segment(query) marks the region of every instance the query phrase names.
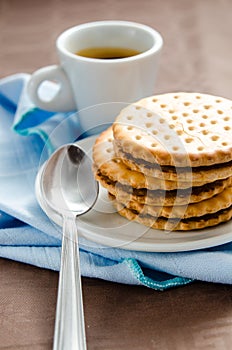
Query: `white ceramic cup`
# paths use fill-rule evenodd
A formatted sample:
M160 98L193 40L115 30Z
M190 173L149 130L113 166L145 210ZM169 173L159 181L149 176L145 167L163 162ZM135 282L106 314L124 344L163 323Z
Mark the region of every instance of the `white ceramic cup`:
M60 35L56 42L56 46L60 61L60 65L49 66L40 69L33 73L28 85L28 92L31 99L37 106L45 110L62 112L78 110L78 117L83 130L86 131L98 125L112 122L122 107L139 99L153 94L157 72L159 58L163 43L161 35L155 30L143 24L116 20L114 21L100 21L78 25L67 30ZM141 52L137 55L118 59L100 59L83 57L75 54L79 51L91 47L117 47L134 49ZM55 81L59 83L59 90L49 101L42 99L39 93L39 87L45 81Z

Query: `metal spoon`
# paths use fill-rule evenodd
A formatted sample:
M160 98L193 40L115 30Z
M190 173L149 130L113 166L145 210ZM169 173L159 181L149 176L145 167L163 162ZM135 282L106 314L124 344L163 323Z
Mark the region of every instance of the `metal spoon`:
M86 349L86 344L84 320L80 267L79 259L78 236L75 217L85 213L91 209L96 201L98 196L98 183L95 181L91 167L92 163L90 159L81 148L74 144L70 144L61 147L48 159L39 173L37 180L37 195L42 208L46 211L52 211L54 215L60 215L63 219L63 230L61 260L56 316L54 339L53 350L79 350Z

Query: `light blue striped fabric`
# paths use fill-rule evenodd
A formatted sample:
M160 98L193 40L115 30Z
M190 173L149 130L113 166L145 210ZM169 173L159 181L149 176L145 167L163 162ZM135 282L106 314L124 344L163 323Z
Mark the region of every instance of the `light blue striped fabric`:
M0 80L0 256L6 258L54 270L59 270L61 229L51 222L42 211L36 200L34 190L34 181L39 167L46 157L56 148L62 144L69 142L73 142L80 133L78 122L74 112L69 114L45 112L34 107L28 99L25 88L29 75L25 74L19 74ZM217 247L199 251L176 253L151 253L131 251L115 248L107 248L81 238L80 243L81 268L83 276L93 277L127 284L142 285L159 290L164 290L175 286L184 285L194 280L199 280L232 284L232 243ZM48 95L53 86L47 86Z

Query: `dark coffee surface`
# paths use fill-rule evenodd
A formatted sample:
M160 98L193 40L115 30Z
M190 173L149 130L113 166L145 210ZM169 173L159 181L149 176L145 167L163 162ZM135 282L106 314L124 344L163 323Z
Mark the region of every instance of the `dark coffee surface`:
M161 32L164 38L164 45L155 93L175 91L199 91L232 98L232 74L231 66L232 58L231 41L232 31L231 22L232 4L231 0L192 1L180 0L126 0L122 1L108 0L92 0L42 0L38 1L22 0L0 0L0 73L1 77L20 72L30 73L43 66L58 62L55 47L55 39L64 30L74 25L97 20L114 19L129 20L149 25ZM100 280L83 278L83 288L88 350L151 350L230 350L232 342L232 286L198 282L164 292L157 292L146 288L115 284ZM43 350L52 349L53 328L54 324L58 273L3 259L0 260L0 350Z
M139 54L141 53L137 50L128 48L118 47L93 47L84 49L81 50L76 52L76 55L89 58L102 59L110 60L111 59L121 59L131 57Z

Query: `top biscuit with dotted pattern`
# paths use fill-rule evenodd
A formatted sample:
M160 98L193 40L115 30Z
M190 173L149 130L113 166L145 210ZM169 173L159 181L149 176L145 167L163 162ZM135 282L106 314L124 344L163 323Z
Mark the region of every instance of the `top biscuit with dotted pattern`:
M130 105L122 110L116 119L113 128L113 132L116 145L124 152L135 158L162 165L168 165L178 167L187 167L210 166L217 164L226 163L232 161L232 101L224 98L205 94L195 93L170 93L166 94L149 97Z

